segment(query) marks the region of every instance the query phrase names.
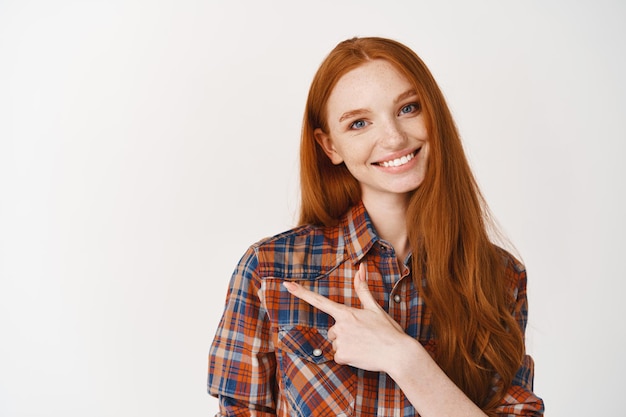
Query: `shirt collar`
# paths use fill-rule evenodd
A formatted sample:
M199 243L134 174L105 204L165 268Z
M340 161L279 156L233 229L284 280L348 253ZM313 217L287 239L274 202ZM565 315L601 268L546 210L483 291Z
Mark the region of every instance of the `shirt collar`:
M371 220L362 202L359 202L347 212L342 221L343 234L345 241L346 252L355 266L365 255L379 239L371 222Z

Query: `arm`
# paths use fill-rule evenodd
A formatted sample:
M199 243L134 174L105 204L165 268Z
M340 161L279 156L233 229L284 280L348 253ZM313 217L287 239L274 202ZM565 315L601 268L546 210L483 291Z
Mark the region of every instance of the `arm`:
M393 378L415 408L422 417L437 416L457 416L461 417L486 416L444 373L419 342L406 334L403 330L377 303L369 291L365 276L365 265L361 264L358 272L355 276L354 286L363 308L357 309L335 303L320 295L307 290L294 283L284 282L285 287L294 295L333 316L335 324L329 331L329 337L332 341L336 362L371 371L385 372ZM387 358L402 358L402 360L391 360Z
M256 274L257 259L253 250L249 249L242 258L232 276L228 291L225 308L209 353L209 371L207 388L210 394L219 398L221 416L253 416L266 417L275 415L274 393L275 389L275 369L276 365L270 331L269 322L258 296L259 280Z
M409 400L415 405L412 398L419 390L420 383L429 383L433 395L430 401L447 403L455 410L447 414L448 410L436 410L432 407L434 415L453 415L464 407L463 402L468 399L447 377L429 355L423 355L421 345L413 348L416 352L409 356L414 362L423 361L409 366L403 362L398 370L390 370L390 375L399 385ZM495 411L495 415L502 417L521 416L529 416L539 417L543 416L544 408L543 401L533 393L533 374L534 368L532 358L527 355L524 359L503 399ZM528 318L527 281L525 269L518 261L511 257L507 266L506 274L514 299L511 309L512 313L524 335ZM414 340L410 338L405 343L420 345ZM421 395L417 401L425 401L425 396ZM469 416L472 408L473 402L467 409ZM457 405L453 405L452 401L462 401ZM485 415L481 412L474 411L479 415ZM407 353L412 349L409 345ZM432 372L431 377L427 372Z
M496 411L499 416L543 416L544 412L544 405L542 399L536 396L533 391L534 365L532 358L526 354L520 367L515 376L511 386L508 390ZM527 276L526 271L522 264L507 253L508 263L506 272L513 292L515 302L512 307L512 313L518 324L523 334L525 334L528 316L527 281Z

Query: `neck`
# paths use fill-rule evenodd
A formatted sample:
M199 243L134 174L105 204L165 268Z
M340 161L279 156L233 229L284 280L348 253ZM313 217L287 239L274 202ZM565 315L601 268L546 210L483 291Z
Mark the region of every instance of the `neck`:
M364 194L363 199L363 203L374 226L379 237L392 245L400 262L403 262L410 251L408 239L406 220L406 215L409 199L409 195L393 195L388 198L374 198L368 199Z

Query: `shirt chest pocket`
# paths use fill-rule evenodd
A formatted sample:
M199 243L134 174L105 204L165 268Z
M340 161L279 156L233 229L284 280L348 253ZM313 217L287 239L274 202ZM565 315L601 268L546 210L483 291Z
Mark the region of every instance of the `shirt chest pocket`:
M293 326L279 331L277 351L281 377L287 398L296 416L350 416L354 414L356 377L354 368L335 363L333 359L332 345L327 336L327 330L301 326Z

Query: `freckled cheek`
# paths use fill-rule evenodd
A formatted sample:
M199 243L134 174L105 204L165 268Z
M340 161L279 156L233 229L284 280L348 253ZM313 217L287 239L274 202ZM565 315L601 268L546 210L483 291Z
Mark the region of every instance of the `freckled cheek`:
M350 147L342 150L342 154L344 158L344 162L348 165L361 165L359 164L369 165L369 160L370 154L368 150L362 149L358 147Z
M418 138L422 140L428 140L428 132L425 124L423 120L418 118L419 119L414 120L414 124L413 122L410 127L410 131Z

